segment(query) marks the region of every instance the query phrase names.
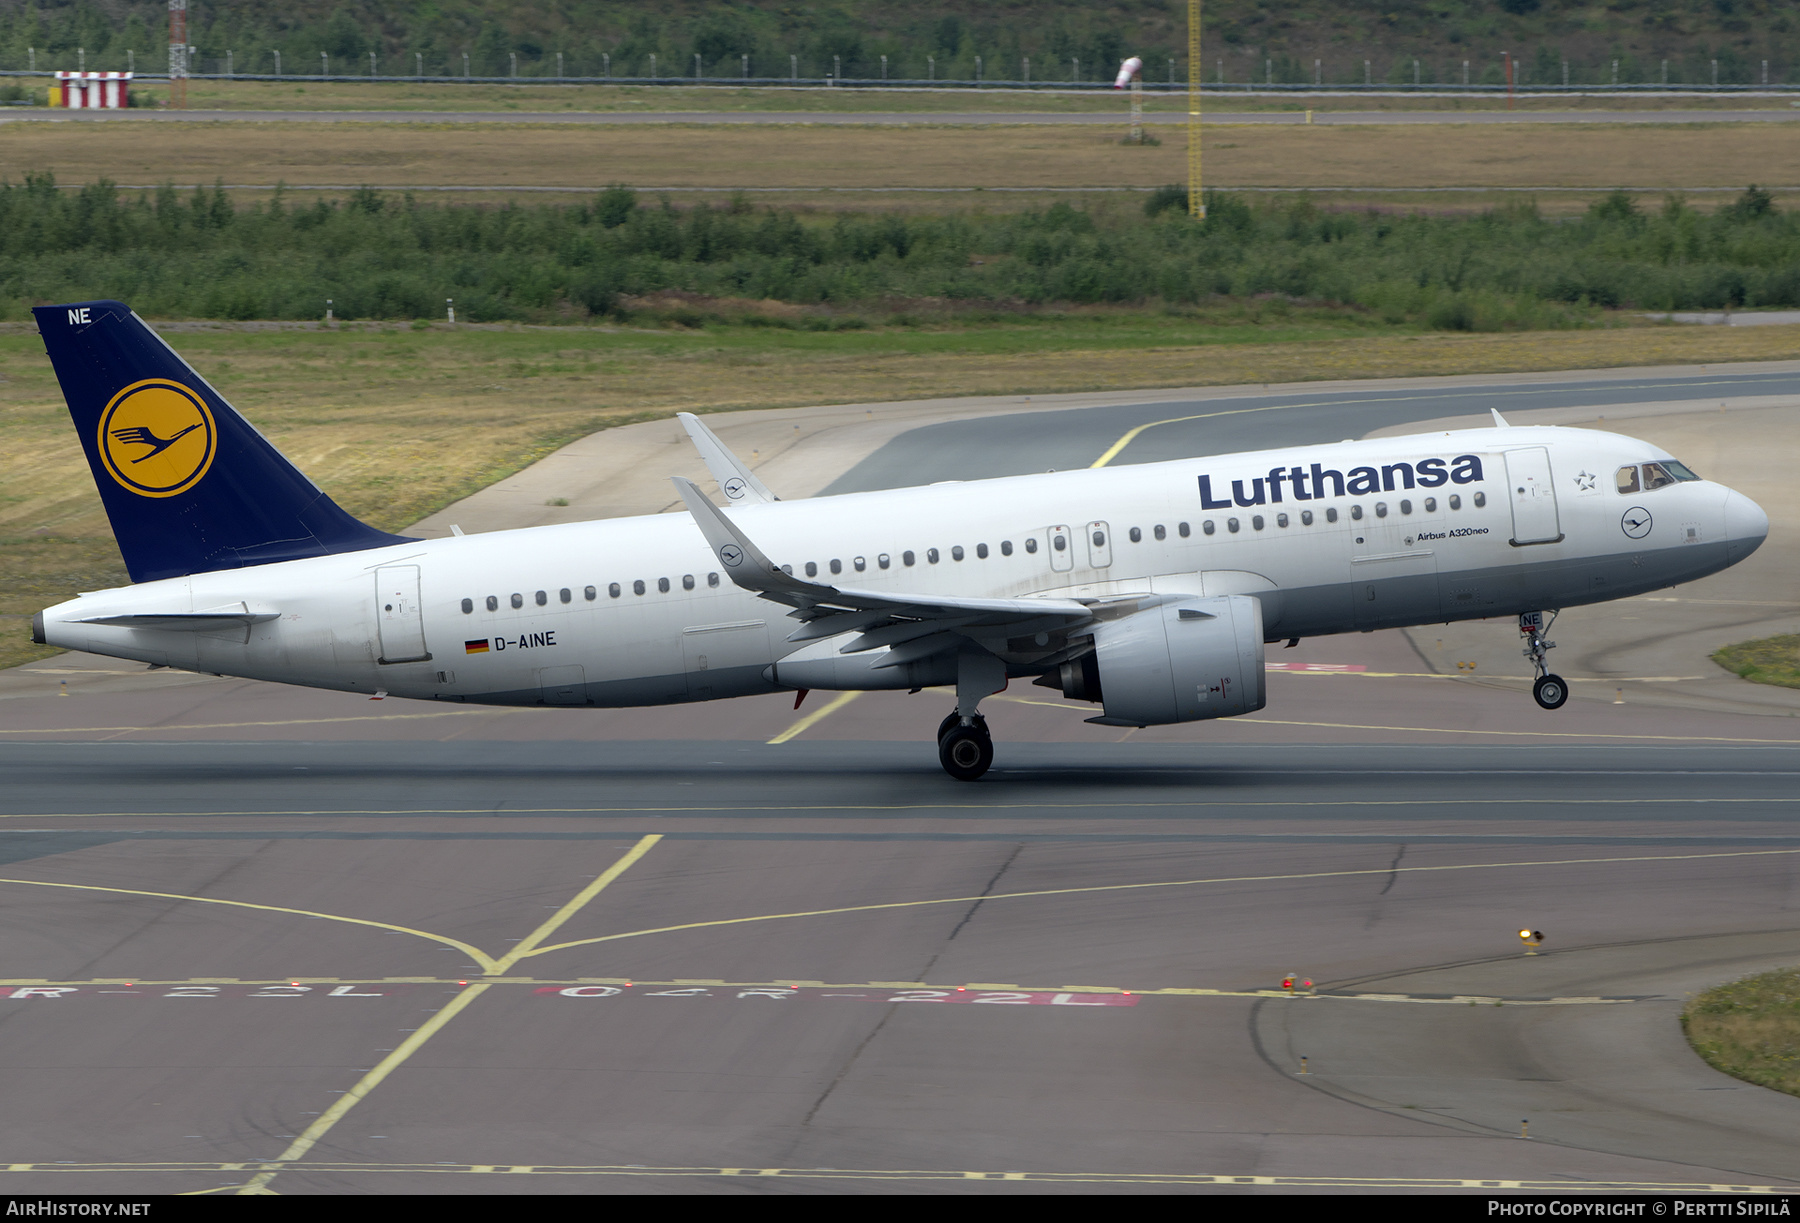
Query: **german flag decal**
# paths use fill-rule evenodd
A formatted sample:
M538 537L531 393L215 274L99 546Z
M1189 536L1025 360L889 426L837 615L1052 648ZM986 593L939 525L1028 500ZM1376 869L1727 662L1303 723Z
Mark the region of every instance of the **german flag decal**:
M489 652L490 646L488 639L469 640L465 641L465 654L476 654Z

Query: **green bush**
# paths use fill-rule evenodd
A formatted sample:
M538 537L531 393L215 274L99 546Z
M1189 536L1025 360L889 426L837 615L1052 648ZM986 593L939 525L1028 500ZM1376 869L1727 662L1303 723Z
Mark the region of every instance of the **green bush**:
M330 298L340 319L438 317L448 296L468 320L562 320L628 312L636 299L669 294L826 307L836 323L933 301L998 307L1107 304L1192 306L1225 297L1352 307L1393 325L1481 331L1588 325L1605 309L1702 309L1729 306L1800 306L1800 224L1756 189L1710 216L1673 200L1651 215L1616 193L1572 221L1548 221L1527 205L1461 217L1326 209L1305 198L1268 204L1208 191L1205 223L1190 223L1180 187L1161 188L1146 200L1146 215L1063 204L1015 214L933 216L759 212L741 199L689 208L644 205L628 187L612 187L581 204L488 207L360 189L341 200L313 197L297 204L288 192L241 208L220 188L123 193L104 181L65 191L47 174L28 174L23 184L0 184L0 316L20 318L31 303L99 297L121 297L149 315L219 318L315 318Z

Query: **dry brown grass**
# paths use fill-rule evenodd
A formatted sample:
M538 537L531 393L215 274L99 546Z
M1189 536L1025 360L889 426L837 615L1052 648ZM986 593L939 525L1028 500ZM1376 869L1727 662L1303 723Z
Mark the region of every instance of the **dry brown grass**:
M645 126L203 122L156 125L153 140L136 121L35 123L0 125L0 177L49 169L63 182L192 183L430 186L436 185L600 187L617 181L650 186L788 186L818 188L1151 186L1185 179L1185 140L1178 129L1164 130L1161 146L1125 147L1112 127L933 126L906 127L649 125ZM1208 126L1205 153L1207 182L1219 186L1442 188L1558 186L1603 189L1621 185L1659 189L1739 187L1753 181L1793 187L1790 124L1649 126L1572 125Z
M219 327L171 335L174 345L316 482L352 512L386 529L397 529L504 476L568 441L613 423L696 410L1115 388L1478 373L1800 357L1800 327L1618 329L1529 334L1392 336L1293 343L996 352L879 352L880 334L848 333L787 348L777 339L724 344L707 335L657 336L587 329L277 332ZM83 590L124 583L126 575L37 338L14 330L0 342L0 589L0 667L43 655L25 639L29 613Z
M740 87L731 85L475 84L468 85L382 81L321 82L301 76L279 81L192 80L188 90L189 110L304 110L667 112L767 111L790 112L971 112L980 113L1121 112L1125 99L1111 91L960 89L912 90ZM1298 110L1311 107L1321 111L1504 111L1509 107L1504 96L1415 97L1335 95L1246 95L1229 88L1204 91L1207 113ZM1580 96L1524 94L1512 103L1520 111L1598 111L1786 109L1786 99L1725 95L1717 97L1662 97L1651 95ZM1185 90L1172 93L1151 89L1144 94L1145 110L1186 112ZM143 83L137 91L160 100L168 96L165 83Z

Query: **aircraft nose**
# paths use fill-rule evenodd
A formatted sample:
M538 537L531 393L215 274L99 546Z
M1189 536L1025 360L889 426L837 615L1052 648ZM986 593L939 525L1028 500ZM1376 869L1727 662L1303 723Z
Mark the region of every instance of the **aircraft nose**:
M1724 510L1724 514L1728 552L1733 563L1743 559L1756 550L1766 538L1769 527L1769 519L1765 511L1748 497L1734 490L1728 490Z

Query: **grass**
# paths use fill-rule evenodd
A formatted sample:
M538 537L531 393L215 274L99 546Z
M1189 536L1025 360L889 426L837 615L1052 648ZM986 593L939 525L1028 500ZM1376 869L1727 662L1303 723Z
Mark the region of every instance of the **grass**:
M1710 656L1716 663L1737 675L1753 682L1800 689L1800 634L1788 634L1727 646Z
M172 344L312 479L353 513L384 529L398 529L517 470L571 440L614 424L697 411L932 397L1496 372L1800 358L1800 327L1718 328L1647 327L1465 335L1384 329L1355 312L1294 310L1281 319L1093 310L1018 319L827 333L728 325L695 329L355 327L333 330L211 325L169 329ZM0 336L0 604L0 667L51 654L27 641L29 614L74 594L127 581L40 342L25 326L9 325Z
M698 125L185 123L157 125L153 140L134 121L0 125L0 176L16 181L28 171L50 171L66 186L107 178L120 184L213 183L251 186L477 186L497 192L543 186L596 189L618 182L650 187L783 187L807 189L1148 187L1186 180L1186 139L1178 127L1160 132L1161 146L1122 146L1126 119L1121 106L1119 126L706 126ZM1208 124L1204 145L1206 181L1217 188L1251 186L1319 190L1345 186L1405 189L1555 187L1600 190L1620 185L1657 190L1737 186L1769 179L1773 168L1790 165L1793 136L1788 124L1558 125L1553 133L1526 125L1238 126ZM1777 188L1800 188L1800 181L1776 182Z
M1693 998L1682 1012L1683 1031L1698 1054L1713 1067L1736 1078L1790 1094L1800 1095L1800 969L1783 969L1709 989Z

